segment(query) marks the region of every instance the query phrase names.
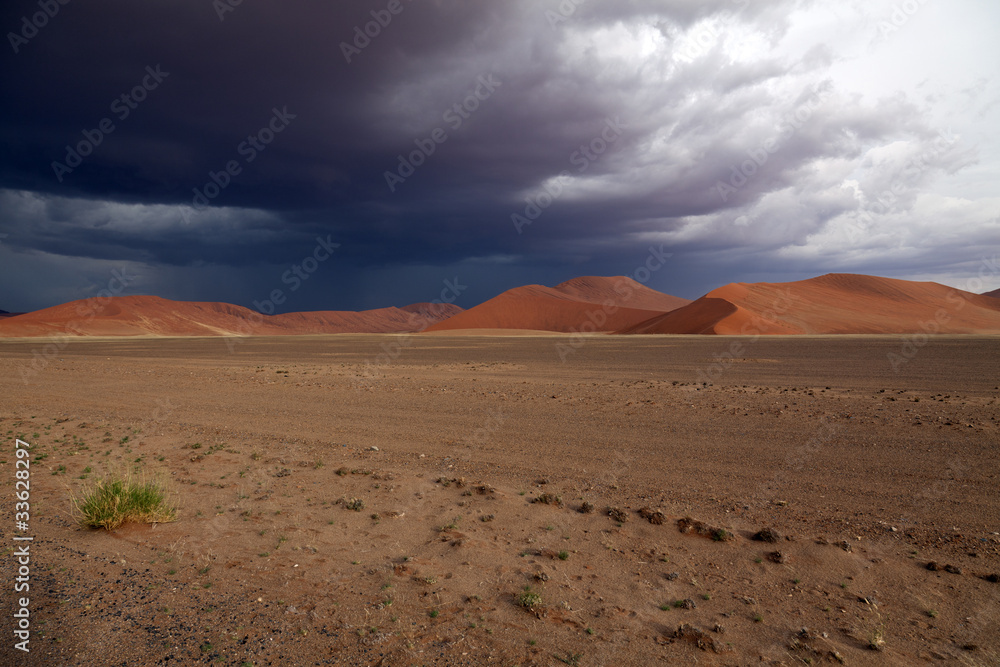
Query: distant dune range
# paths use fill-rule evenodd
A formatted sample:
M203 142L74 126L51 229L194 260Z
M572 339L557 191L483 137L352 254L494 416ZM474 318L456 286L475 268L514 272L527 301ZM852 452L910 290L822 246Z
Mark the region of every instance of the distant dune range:
M610 332L624 334L709 334L740 335L955 333L965 334L1000 333L1000 290L980 295L929 282L917 282L853 274L829 274L815 278L790 283L734 283L715 289L694 302L653 290L627 277L580 277L553 287L530 285L512 289L468 310L449 304L418 304L364 311L318 311L265 316L243 307L224 303L178 302L151 296L113 297L90 315L95 300L77 301L17 316L0 310L0 337L75 336L202 336L428 332L437 333L496 335L506 332Z
M851 274L829 274L803 281L784 283L734 283L719 288L686 306L623 330L618 333L647 334L858 334L939 333L1000 333L1000 299L968 292L931 282L917 282Z
M0 319L0 337L24 337L70 335L89 336L138 336L147 335L172 336L286 335L345 333L398 333L418 331L430 324L458 313L463 309L450 304L416 304L402 308L393 307L359 312L347 311L323 311L265 316L243 307L224 303L172 301L153 296L125 296L112 298L102 308L90 309L97 301L81 300L21 315Z
M429 332L464 330L529 330L555 332L592 331L611 332L638 324L689 304L689 300L668 295L649 288L627 277L581 277L563 283L553 288L537 285L530 285L511 289L487 301L428 328Z

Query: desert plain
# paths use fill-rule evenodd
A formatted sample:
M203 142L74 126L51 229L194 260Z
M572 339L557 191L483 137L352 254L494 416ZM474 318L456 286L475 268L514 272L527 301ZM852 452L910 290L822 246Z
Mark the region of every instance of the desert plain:
M13 609L14 438L31 443L31 653L12 650L12 615L4 613L0 663L7 665L799 665L1000 665L1000 347L995 336L936 336L914 348L908 335L770 337L481 335L441 334L211 338L72 339L21 380L45 340L0 340L0 429L5 609ZM72 504L97 477L126 467L165 481L178 513L175 522L105 531L79 527ZM905 363L889 361L906 349Z

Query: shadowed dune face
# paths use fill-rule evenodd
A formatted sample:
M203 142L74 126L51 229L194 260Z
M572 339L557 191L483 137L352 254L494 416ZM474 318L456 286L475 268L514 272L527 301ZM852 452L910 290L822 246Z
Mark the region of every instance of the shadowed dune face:
M415 304L406 308L387 308L362 312L342 311L327 311L266 316L246 308L226 303L173 301L153 296L124 296L102 301L96 299L76 301L30 313L0 319L0 337L62 336L191 336L280 335L351 333L398 333L418 331L435 322L460 312L461 308L448 304Z
M514 329L557 332L592 331L613 331L634 325L690 303L689 301L653 290L627 277L581 277L563 283L553 288L537 285L524 286L507 291L494 298L431 327L427 331L478 330Z
M996 298L1000 298L1000 289L999 289L984 293L984 296L988 296Z
M787 283L735 283L716 289L689 305L619 332L654 334L699 334L703 333L757 335L814 334L973 333L1000 333L1000 299L974 294L935 283L907 281L851 274L828 274L813 279Z

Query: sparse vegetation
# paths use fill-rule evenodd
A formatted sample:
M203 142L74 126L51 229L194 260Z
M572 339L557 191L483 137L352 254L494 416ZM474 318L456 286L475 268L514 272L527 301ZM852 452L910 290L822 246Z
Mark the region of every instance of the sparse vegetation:
M563 505L562 497L548 493L544 493L530 501L534 503L553 505L560 507Z
M518 605L529 610L533 610L540 606L542 602L542 598L540 594L532 590L530 586L528 586L516 596L515 600Z
M623 510L619 508L615 507L609 507L607 512L609 517L614 521L620 523L624 523L628 521L628 514Z
M871 650L878 651L882 651L885 645L884 627L881 625L877 625L871 632L868 639L868 645Z
M360 512L365 506L364 500L357 498L353 498L345 503L345 508L349 510Z
M128 522L145 523L162 523L174 521L176 517L176 510L167 502L165 485L155 481L135 478L127 474L116 474L96 481L93 485L84 492L82 499L74 498L73 504L81 525L112 530Z

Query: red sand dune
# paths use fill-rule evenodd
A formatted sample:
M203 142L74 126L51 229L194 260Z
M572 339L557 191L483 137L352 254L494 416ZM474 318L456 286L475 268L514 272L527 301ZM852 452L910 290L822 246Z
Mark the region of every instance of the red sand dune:
M623 328L620 333L656 334L880 334L903 333L1000 333L1000 300L929 282L916 282L852 274L829 274L812 279L787 283L734 283L716 289L687 306L631 327Z
M53 307L0 320L0 337L62 336L135 336L150 335L173 336L264 335L281 335L347 333L389 333L419 331L431 323L462 311L459 307L451 305L417 304L405 308L388 308L358 312L327 311L263 316L247 308L224 303L172 301L153 296L113 297L103 303L96 299L75 301Z
M504 329L559 332L581 331L612 331L633 325L687 304L688 300L655 291L627 277L581 277L563 283L553 288L537 285L530 285L511 289L483 303L428 328L428 332L463 330L493 330Z
M999 289L984 293L984 296L990 296L996 298L1000 298L1000 289Z

